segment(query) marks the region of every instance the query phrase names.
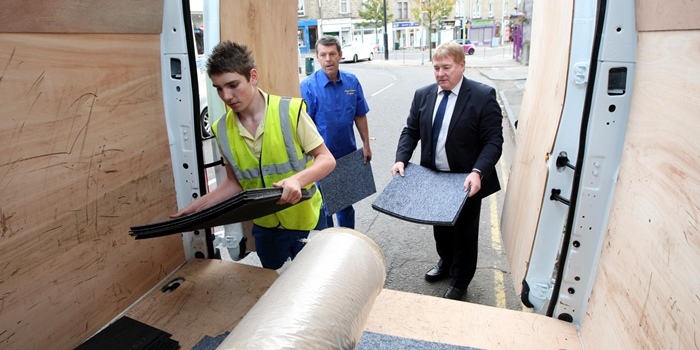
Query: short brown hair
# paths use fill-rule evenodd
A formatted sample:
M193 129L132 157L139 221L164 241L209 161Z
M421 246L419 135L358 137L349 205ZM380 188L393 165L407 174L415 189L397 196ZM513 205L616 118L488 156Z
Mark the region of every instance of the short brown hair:
M250 81L251 70L256 68L252 53L247 46L232 42L227 40L216 45L213 50L206 63L207 73L210 77L227 73L237 73L245 77L247 81Z

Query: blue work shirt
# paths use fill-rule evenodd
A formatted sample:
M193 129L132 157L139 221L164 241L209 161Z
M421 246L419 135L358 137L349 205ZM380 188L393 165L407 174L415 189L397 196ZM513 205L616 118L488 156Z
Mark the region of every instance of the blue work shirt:
M361 85L354 74L339 70L339 79L335 83L329 80L323 70L318 70L301 82L301 88L302 97L306 101L308 113L314 122L327 147L336 159L353 152L357 149L353 127L355 116L365 116L369 111Z

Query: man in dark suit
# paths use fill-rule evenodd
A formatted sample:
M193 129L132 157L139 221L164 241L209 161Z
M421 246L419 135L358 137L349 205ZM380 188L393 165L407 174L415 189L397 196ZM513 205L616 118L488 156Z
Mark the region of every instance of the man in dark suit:
M404 167L408 163L420 139L421 143L421 166L445 172L465 173L464 190L469 192L469 196L454 226L433 226L436 249L440 259L436 265L426 273L425 280L432 282L451 277L450 286L442 297L458 300L462 299L475 273L477 264L479 219L482 199L500 190L500 184L494 167L501 155L503 142L501 109L496 99L495 91L492 87L466 79L463 75L465 68L465 56L462 46L452 41L440 45L435 51L432 59L436 83L419 89L415 92L406 125L401 134L396 155L396 162L392 168L392 175L404 175Z

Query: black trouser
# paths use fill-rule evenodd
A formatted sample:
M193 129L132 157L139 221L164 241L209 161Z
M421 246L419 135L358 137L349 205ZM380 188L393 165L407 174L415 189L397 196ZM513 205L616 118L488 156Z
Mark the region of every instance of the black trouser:
M439 263L441 268L449 268L451 279L450 285L457 288L465 290L468 286L475 274L477 265L478 247L478 235L481 203L481 199L468 198L454 226L434 226L434 236L436 243L436 249L440 259Z

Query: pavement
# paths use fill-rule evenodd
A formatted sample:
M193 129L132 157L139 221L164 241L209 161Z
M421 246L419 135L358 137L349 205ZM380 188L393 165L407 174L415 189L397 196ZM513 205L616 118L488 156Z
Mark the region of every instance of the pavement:
M527 76L527 66L519 65L519 66L483 69L479 72L489 79L495 82L497 86L497 91L503 105L504 112L510 123L513 134L516 132L516 123L519 117L520 109L522 102Z

